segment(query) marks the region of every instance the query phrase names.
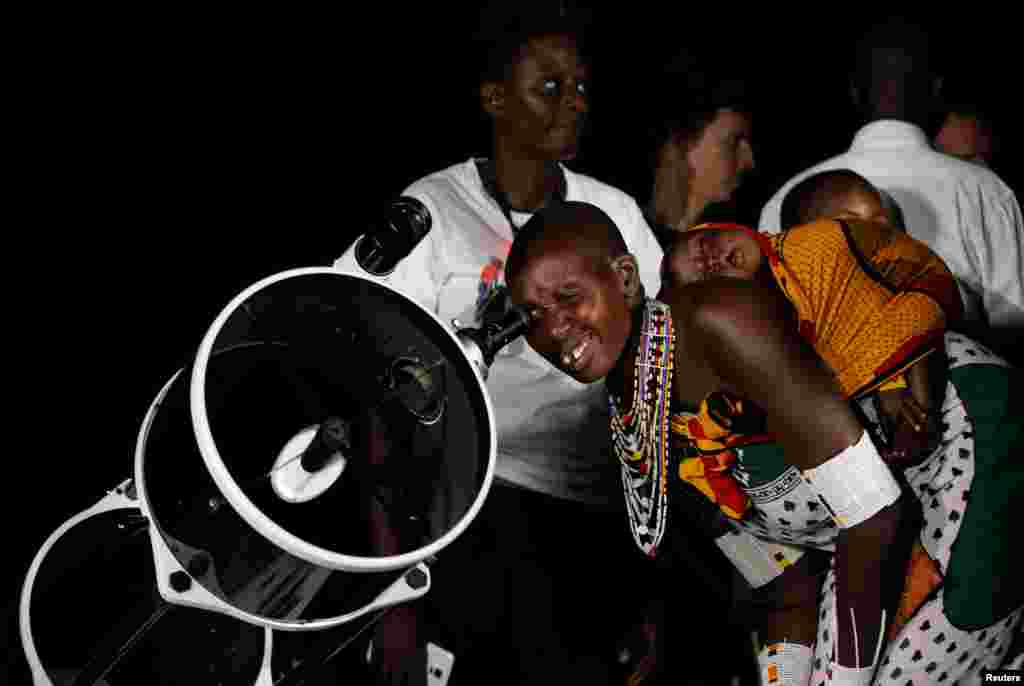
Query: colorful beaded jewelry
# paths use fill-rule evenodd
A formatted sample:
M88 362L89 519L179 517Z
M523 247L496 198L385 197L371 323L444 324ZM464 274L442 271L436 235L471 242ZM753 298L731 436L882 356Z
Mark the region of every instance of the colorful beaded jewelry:
M611 430L613 449L620 463L623 486L630 526L635 542L645 554L654 558L665 531L667 516L667 473L669 446L669 424L674 361L674 332L670 309L667 305L648 298L645 302L637 356L635 364L632 403L625 413L619 414L621 399L609 394Z

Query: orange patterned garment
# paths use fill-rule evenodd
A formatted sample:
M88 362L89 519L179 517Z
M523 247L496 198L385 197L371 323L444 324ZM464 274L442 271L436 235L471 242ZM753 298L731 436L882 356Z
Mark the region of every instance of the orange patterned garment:
M869 222L827 220L796 227L773 237L735 224L702 224L690 230L743 229L757 239L777 284L797 312L800 332L833 372L845 397L854 398L885 385L903 384L902 372L940 346L947 324L963 315L956 283L944 262L924 245L898 229ZM763 418L751 405L728 393L716 392L707 397L695 412L677 412L672 417L671 432L684 440L674 441L673 450L679 462L678 477L694 486L732 518L742 519L750 502L731 473L738 446L773 440L763 429Z
M931 558L919 539L914 542L905 577L899 605L889 630L888 638L889 642L895 639L905 624L913 617L915 613L942 583L943 579L940 569L935 560Z
M949 323L959 320L962 310L956 283L944 262L924 245L898 229L870 222L825 220L797 227L761 242L777 285L798 311L800 333L809 341L833 372L845 397L856 397L874 389L935 349Z

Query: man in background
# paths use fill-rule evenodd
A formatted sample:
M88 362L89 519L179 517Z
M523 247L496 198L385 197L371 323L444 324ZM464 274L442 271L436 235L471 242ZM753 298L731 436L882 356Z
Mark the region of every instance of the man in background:
M869 29L857 44L851 82L851 94L866 123L855 135L849 150L798 174L777 191L762 211L758 228L765 231L779 232L781 203L791 188L807 176L829 169L846 168L859 173L894 199L902 211L908 232L940 254L959 281L969 333L1005 352L1024 327L1024 292L1021 275L1024 271L1024 231L1020 207L1012 190L991 170L933 150L925 129L939 108L941 81L937 74L935 53L925 27L893 18Z

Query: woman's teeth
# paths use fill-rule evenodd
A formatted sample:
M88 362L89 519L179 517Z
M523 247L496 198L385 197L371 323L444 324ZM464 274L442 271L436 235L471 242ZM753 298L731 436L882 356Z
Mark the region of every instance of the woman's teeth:
M574 360L578 360L581 355L587 344L587 341L585 340L578 345L573 349L572 354Z
M579 343L570 351L563 353L562 358L562 362L566 367L575 368L575 366L590 343L590 338L588 337Z

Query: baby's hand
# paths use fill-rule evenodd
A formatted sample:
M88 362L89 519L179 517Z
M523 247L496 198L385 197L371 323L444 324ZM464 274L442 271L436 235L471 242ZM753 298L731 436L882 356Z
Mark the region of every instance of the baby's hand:
M890 441L889 445L883 453L883 457L892 467L905 468L917 465L930 455L936 446L940 437L938 423L936 417L926 411L910 392L902 390L880 392L880 400Z

